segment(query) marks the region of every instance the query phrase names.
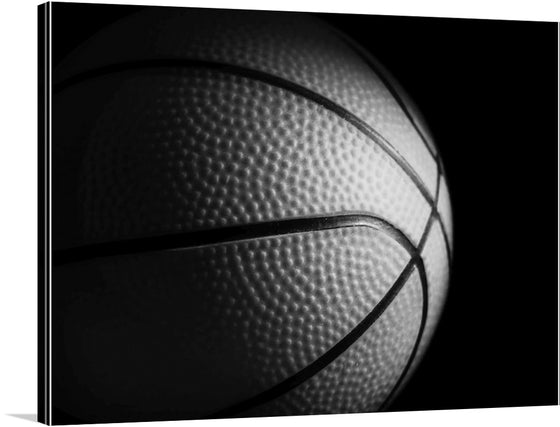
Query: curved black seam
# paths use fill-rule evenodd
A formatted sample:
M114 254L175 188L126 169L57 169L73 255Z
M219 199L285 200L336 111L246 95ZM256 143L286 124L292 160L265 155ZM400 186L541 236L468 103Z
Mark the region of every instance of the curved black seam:
M415 342L413 350L407 362L407 367L411 364L422 336L428 308L427 291L427 281L421 251L427 240L428 233L436 216L430 215L417 248L415 248L411 258L395 282L379 302L365 318L329 350L309 365L276 385L250 398L212 414L207 418L231 417L277 398L303 383L326 367L337 358L362 336L384 312L407 282L416 267L419 271L422 289L422 317L418 335ZM397 390L395 386L391 393Z
M207 418L212 418L231 417L268 402L288 392L309 379L327 366L336 359L353 344L368 330L390 305L412 274L416 265L422 262L420 256L415 254L409 261L395 282L369 314L345 336L326 352L316 360L285 380L257 395L212 414Z
M446 250L447 258L449 268L451 267L452 259L452 253L448 235L443 221L439 212L438 208L440 193L440 184L442 179L444 179L447 185L447 180L444 167L443 162L440 155L438 153L437 159L438 183L436 189L436 195L434 199L434 203L432 207L435 211L436 219L439 223L443 236Z
M167 67L201 67L255 80L286 90L314 102L337 115L354 126L375 143L392 158L412 181L422 195L430 204L433 200L430 193L422 180L407 161L392 145L388 140L368 124L345 108L331 100L303 86L288 80L266 72L236 65L212 61L185 59L177 58L172 59L142 60L110 65L78 74L54 85L53 91L57 93L72 85L85 80L116 72L128 71L136 69Z
M417 266L423 263L420 254L421 249L415 247L404 233L384 219L367 214L345 214L326 217L313 217L284 220L192 232L179 235L161 236L124 241L103 243L59 251L55 251L53 259L56 265L77 262L101 256L121 255L125 253L140 253L173 249L198 246L205 244L222 243L278 235L360 226L372 227L389 236L404 248L412 256L395 282L369 314L352 330L328 351L305 368L273 387L251 398L212 414L210 418L231 416L267 402L287 392L307 380L332 362L366 332L369 328L384 312L401 290ZM422 236L421 243L425 242L425 236Z
M137 61L110 65L78 74L54 85L53 92L57 93L73 85L85 80L116 72L128 71L136 69L164 67L198 67L207 68L242 77L247 77L291 92L317 103L353 125L386 152L412 181L423 197L431 206L435 202L425 184L410 165L386 139L365 122L341 106L321 95L293 82L265 72L235 65L210 61L182 59L160 59L154 60ZM449 257L451 260L451 253L445 228L441 225L445 237ZM437 155L436 160L439 168L440 159ZM436 185L439 185L439 177Z
M378 63L374 57L356 41L343 32L329 24L325 24L337 35L339 39L354 51L366 64L371 70L381 81L386 88L394 98L409 121L420 137L426 149L437 164L438 170L438 184L442 176L446 177L441 162L441 157L438 152L433 150L430 146L426 137L419 127L407 106L402 98L387 76L379 69ZM444 237L449 266L451 264L452 256L448 235L443 223L437 211L437 219L440 223Z
M438 210L437 212L438 218L443 235L447 253L448 257L448 265L451 269L452 260L453 256L449 239L445 226ZM445 180L447 186L449 186L444 166L440 155L438 156L440 173L440 178ZM449 187L448 188L448 194L449 192Z
M411 256L417 253L417 249L404 233L384 219L367 213L342 213L328 216L315 216L286 219L256 223L252 223L192 231L184 233L154 236L98 243L54 251L53 258L53 265L57 266L96 258L184 249L201 246L239 241L297 233L360 226L365 226L381 231L390 237L405 249Z
M436 218L437 208L437 200L439 196L440 184L440 175L441 169L438 162L437 172L438 178L436 189L436 200L431 207L431 212L423 231L418 247L412 246L411 258L395 282L379 302L365 318L329 350L317 359L298 372L272 387L252 397L210 415L209 418L231 417L273 400L295 388L315 375L335 360L365 333L383 313L395 298L406 283L416 267L420 276L422 292L422 309L420 327L414 345L403 371L381 407L385 405L396 391L411 366L422 338L427 317L428 307L428 287L423 260L421 254L423 248L427 241L431 227Z
M402 382L406 376L415 358L420 343L422 339L428 312L429 296L429 292L427 279L423 261L418 267L421 280L422 292L422 306L421 321L415 342L404 368L392 389L378 409L379 411L383 411L390 402L392 398L399 388ZM440 193L440 184L442 176L442 165L438 158L437 165L437 171L438 183L437 183L435 200L432 206L430 217L429 217L420 241L418 247L419 254L421 259L421 253L427 241L431 229L433 225L434 221L438 221L443 231L443 225L437 209Z
M392 389L378 409L378 411L383 411L390 402L392 398L399 388L402 382L406 376L416 356L424 331L428 312L429 298L426 271L423 262L418 262L416 266L417 266L420 276L422 293L422 304L421 321L415 341L404 368ZM428 222L425 235L427 236L437 216L431 215ZM419 246L420 252L427 239L427 237L422 243L422 247ZM419 259L422 259L419 254Z
M451 265L453 256L452 255L451 246L449 242L448 236L442 219L438 211L435 212L436 219L438 222L440 226L442 233L446 250L447 259L449 268Z
M433 151L428 142L426 137L419 127L407 106L402 98L387 76L383 73L381 71L375 58L358 43L349 36L335 28L333 28L333 32L337 34L340 39L357 54L368 66L371 70L382 82L386 88L394 98L405 115L420 137L429 153L437 163L438 153Z
M402 382L407 375L415 359L424 331L426 323L428 308L428 304L423 302L428 302L428 290L426 285L427 281L424 265L419 263L417 266L421 281L423 303L422 307L421 320L417 336L417 340L415 342L406 364L397 381L391 391L382 404L378 409L378 411L384 411L389 403L390 403L394 395L400 387Z
M299 373L246 402L252 402L272 399L296 386L316 373L335 359L363 334L387 308L380 302L385 301L387 305L394 299L412 272L414 266L422 266L418 269L424 271L423 263L420 252L434 218L441 220L437 211L437 202L432 199L427 187L408 163L385 138L366 123L338 104L304 87L284 79L259 71L227 64L204 61L180 60L153 60L113 65L80 74L56 85L54 91L58 92L69 86L85 79L109 73L145 67L195 66L215 69L232 74L250 78L288 90L317 103L352 124L385 151L401 168L409 177L433 209L419 245L410 261L399 278L406 276L402 283L397 280L391 289L366 318L333 348ZM175 249L222 242L247 239L256 237L239 237L245 234L241 226L209 230L204 230L203 234L198 235L194 232L180 235L164 236L98 244L55 252L53 262L57 265L88 259L94 257L163 250L169 250L172 245ZM412 362L422 335L427 311L427 299L423 298L423 315L418 337L405 371ZM238 412L243 409L235 409L249 404L244 402L219 412L215 416ZM204 240L215 233L222 234L229 231L235 236L228 240L221 236L215 236L216 240ZM441 175L438 161L436 192L438 194ZM272 223L251 224L251 228L258 227ZM442 224L447 248L450 255L445 229ZM423 287L425 287L425 274L421 272ZM283 233L265 234L272 235L291 233L298 231L287 231ZM340 225L318 229L340 228ZM278 221L275 225L279 225L286 221ZM185 238L190 242L185 247ZM198 241L197 237L202 237L202 242Z
M440 160L439 155L436 160L436 172L437 178L436 189L433 203L432 208L432 213L437 215L439 219L439 214L437 208L438 207L441 188L442 168L442 164ZM428 228L429 224L427 223L425 227L426 228Z
M379 68L375 59L366 50L350 37L336 29L333 29L340 39L356 52L357 55L367 64L374 74L376 74L397 102L403 112L407 117L414 128L420 137L425 147L436 163L437 171L437 184L436 195L439 190L440 181L445 175L442 164L441 157L438 152L434 152L428 143L427 138L419 127L404 101L396 89L391 83L388 77L384 75ZM449 266L451 263L452 255L448 235L440 215L436 210L436 215L441 227L444 238ZM433 199L438 201L438 194ZM437 209L437 202L435 202L436 207Z

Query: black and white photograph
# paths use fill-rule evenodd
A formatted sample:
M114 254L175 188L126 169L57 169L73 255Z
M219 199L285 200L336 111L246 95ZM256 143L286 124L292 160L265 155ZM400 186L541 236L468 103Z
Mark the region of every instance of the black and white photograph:
M32 289L36 304L36 364L36 414L26 418L49 425L239 419L343 414L392 413L451 410L458 419L462 410L558 406L558 221L558 99L558 19L495 19L238 8L91 3L49 2L36 5L36 107L37 138L29 144L36 154L36 252L28 256L38 268Z

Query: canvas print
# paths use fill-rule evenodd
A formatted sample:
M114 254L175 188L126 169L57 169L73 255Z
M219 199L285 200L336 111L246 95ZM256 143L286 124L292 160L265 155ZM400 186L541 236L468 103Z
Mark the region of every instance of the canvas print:
M503 271L503 247L491 249L501 232L475 225L492 219L496 199L485 203L498 178L485 175L486 160L508 144L514 150L521 139L486 141L485 115L506 101L487 91L477 105L462 93L498 77L497 90L517 80L524 70L512 68L504 77L490 67L501 53L507 61L516 40L504 39L502 52L475 49L504 35L528 34L545 49L555 45L554 23L524 23L196 8L95 5L54 2L39 6L39 163L40 189L39 420L47 424L64 424L345 413L419 409L556 404L555 306L541 303L543 341L513 332L522 315L520 285L506 280L514 273L485 272L490 265ZM541 103L526 106L529 123L538 114L543 145L558 122L548 112L554 97L541 94ZM547 348L539 366L522 366L512 351L495 349L516 335L522 353ZM555 59L553 50L534 57L532 65ZM513 380L525 394L503 392ZM554 74L543 71L542 80L552 86ZM509 355L496 367L494 354ZM456 38L454 46L443 46L445 37Z

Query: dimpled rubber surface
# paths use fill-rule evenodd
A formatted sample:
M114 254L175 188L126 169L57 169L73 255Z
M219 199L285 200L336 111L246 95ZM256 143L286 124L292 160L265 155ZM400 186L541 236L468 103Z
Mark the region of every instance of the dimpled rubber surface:
M370 329L343 354L317 375L286 394L268 403L242 414L246 416L263 416L304 413L309 414L366 412L375 411L385 400L391 391L404 368L414 345L420 325L422 306L422 292L419 274L415 270L392 303Z
M447 295L447 286L449 275L449 266L447 254L442 228L440 222L434 222L431 229L424 247L422 253L427 279L428 303L428 309L425 326L414 360L404 379L399 386L399 390L405 387L425 354L429 343L432 338L443 310ZM399 393L395 393L391 400Z
M428 150L433 154L437 154L437 149L430 131L425 119L418 107L399 82L386 67L370 54L371 53L358 44L344 33L338 31L338 35L345 40L360 54L363 59L374 71L380 79L384 80L384 85L392 90L393 95L398 104L402 103L401 108L402 112L406 115L410 115L411 124L416 128L423 138L423 142L428 145Z
M84 162L84 206L86 242L109 240L295 217L349 211L365 211L386 219L400 229L414 242L418 242L430 210L429 205L409 178L395 162L372 141L343 119L306 99L266 84L214 71L158 69L148 75L125 77L120 87L93 126Z
M425 245L422 251L422 255L426 272L428 288L428 312L426 320L425 332L420 342L419 351L419 356L421 357L435 329L443 308L447 293L447 282L449 274L449 266L445 243L442 228L440 223L434 222Z
M452 249L453 239L452 207L451 207L449 191L447 183L444 177L442 175L441 180L441 185L440 194L438 202L438 210L441 216L445 232L447 236L450 247Z
M106 65L130 61L177 58L205 60L237 65L266 72L301 85L334 101L367 123L393 145L422 179L433 196L435 192L437 173L436 163L401 108L376 74L342 38L320 21L299 14L193 10L169 8L139 13L98 34L54 73L59 81L85 70L90 70Z
M55 321L55 339L64 344L64 352L55 358L57 377L67 376L64 388L54 389L60 406L77 417L89 417L93 420L126 419L132 415L157 416L160 412L171 411L179 417L202 417L268 389L313 362L341 339L372 310L393 284L411 256L388 235L369 227L350 227L323 231L310 232L167 252L94 260L68 266L59 274L54 313L63 313ZM373 328L330 368L317 376L318 386L345 383L339 394L317 397L317 403L302 401L293 413L308 413L328 403L335 410L365 408L363 392L367 390L378 402L389 393L419 325L419 309L422 299L414 276ZM87 384L86 393L71 392L81 384ZM349 364L355 368L341 369Z
M164 9L154 9L119 22L76 51L54 74L56 81L110 64L146 60L141 66L124 67L76 81L55 94L53 173L53 243L56 249L100 243L221 229L312 216L328 222L337 214L362 213L387 221L400 238L364 227L317 231L160 252L103 258L55 267L54 308L54 349L54 402L76 417L97 422L206 417L272 389L320 359L351 333L381 302L414 252L403 239L418 246L432 207L407 173L421 178L433 198L437 180L437 164L402 108L368 64L335 31L301 15ZM392 392L411 357L421 323L422 307L429 304L424 332L408 379L425 351L444 303L449 266L441 225L437 219L421 253L427 274L428 300L423 300L418 268L383 313L357 341L297 387L240 415L296 414L368 411L378 409ZM279 83L198 63L180 64L181 59L212 61L258 70L293 83L282 89ZM383 149L383 139L372 137L328 102L334 102L381 134L405 160L400 164ZM451 211L447 186L442 178L437 206L447 233L451 233ZM427 130L409 99L395 86L421 131ZM176 59L176 63L150 64L154 59ZM302 91L299 85L320 96Z
M397 94L409 114L414 126L416 127L418 132L423 136L423 142L427 144L431 153L437 154L437 148L434 142L434 140L425 118L416 104L399 82L392 75L388 69L382 64L370 55L368 55L369 59L375 67L387 79L394 90Z

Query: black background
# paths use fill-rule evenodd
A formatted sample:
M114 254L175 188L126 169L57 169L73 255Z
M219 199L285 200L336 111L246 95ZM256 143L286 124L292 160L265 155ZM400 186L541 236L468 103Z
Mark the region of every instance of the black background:
M357 40L386 66L409 92L426 117L444 160L452 199L455 230L454 258L448 302L431 347L412 380L390 409L403 410L538 405L557 404L558 353L557 210L558 193L557 168L557 92L557 23L317 14ZM53 66L71 50L104 26L141 8L127 6L57 4L53 14Z

